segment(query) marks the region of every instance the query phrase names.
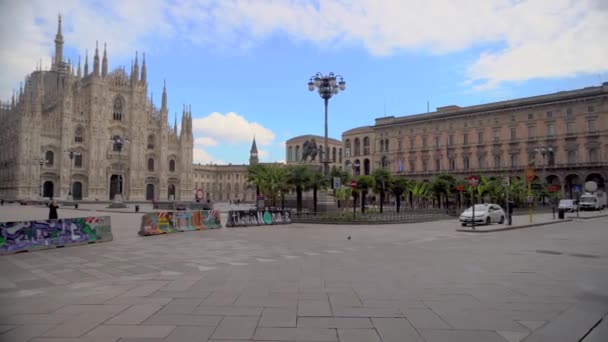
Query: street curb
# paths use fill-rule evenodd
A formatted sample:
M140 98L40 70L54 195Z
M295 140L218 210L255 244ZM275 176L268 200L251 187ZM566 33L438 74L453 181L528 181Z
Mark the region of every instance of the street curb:
M538 223L512 227L502 228L500 228L485 230L459 229L455 230L459 232L474 233L487 233L504 231L520 229L540 226L560 223L573 221L573 219L563 219L563 220Z
M604 215L600 215L588 217L570 217L570 219L591 219L604 217L608 217L608 214L602 214Z

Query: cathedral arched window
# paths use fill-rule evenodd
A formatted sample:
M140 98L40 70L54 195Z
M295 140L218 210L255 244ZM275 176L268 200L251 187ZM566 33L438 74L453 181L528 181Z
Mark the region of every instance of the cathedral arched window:
M175 160L171 159L169 162L169 171L171 172L175 172Z
M151 136L148 136L147 148L150 149L154 149L155 145L155 137L153 135L149 135Z
M83 143L84 141L84 130L82 126L79 126L76 128L74 140L76 143Z
M359 138L355 138L354 143L354 156L359 156L360 154L360 140Z
M123 117L123 113L124 103L123 99L119 96L115 98L113 106L113 120L120 121L122 121Z
M148 161L148 171L154 171L154 160L153 158L149 158Z
M54 162L54 153L51 151L47 151L45 154L45 156L46 162L48 166L52 166Z
M83 163L82 154L80 153L74 156L74 166L77 168L82 168Z

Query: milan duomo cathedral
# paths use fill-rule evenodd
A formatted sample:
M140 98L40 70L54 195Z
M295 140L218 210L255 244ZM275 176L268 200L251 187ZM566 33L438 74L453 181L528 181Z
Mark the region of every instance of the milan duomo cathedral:
M50 70L37 69L26 77L24 85L13 96L11 101L0 106L0 199L36 199L53 197L63 199L108 201L121 197L127 201L150 200L192 199L193 190L193 151L192 114L189 107L184 106L179 131L176 120L173 127L169 126L166 89L163 85L161 108L156 108L148 95L147 70L144 54L140 63L136 52L129 75L122 66L110 72L105 43L102 58L96 46L91 70L86 54L83 70L79 61L76 69L69 61L64 61L61 17L59 17L57 33L55 39L55 53Z

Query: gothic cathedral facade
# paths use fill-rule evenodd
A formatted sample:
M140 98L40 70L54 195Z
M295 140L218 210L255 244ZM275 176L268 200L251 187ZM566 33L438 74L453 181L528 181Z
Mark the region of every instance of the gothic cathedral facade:
M83 72L78 61L77 69L63 58L63 40L60 16L55 41L55 54L50 70L44 70L40 67L26 77L24 86L14 95L11 102L0 105L0 199L32 199L52 197L64 199L108 201L120 193L126 201L152 200L191 200L194 189L192 115L190 108L184 105L179 132L176 121L172 128L168 121L167 93L164 85L160 110L148 96L147 70L144 54L140 71L137 53L129 75L122 66L108 73L108 60L105 44L102 59L96 46L91 71L86 56Z

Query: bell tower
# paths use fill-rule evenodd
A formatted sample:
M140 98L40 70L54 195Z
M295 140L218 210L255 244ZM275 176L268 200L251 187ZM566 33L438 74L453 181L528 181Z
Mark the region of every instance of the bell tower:
M258 164L259 160L258 155L258 151L256 142L255 137L254 137L251 149L250 148L250 153L249 164L252 165Z

